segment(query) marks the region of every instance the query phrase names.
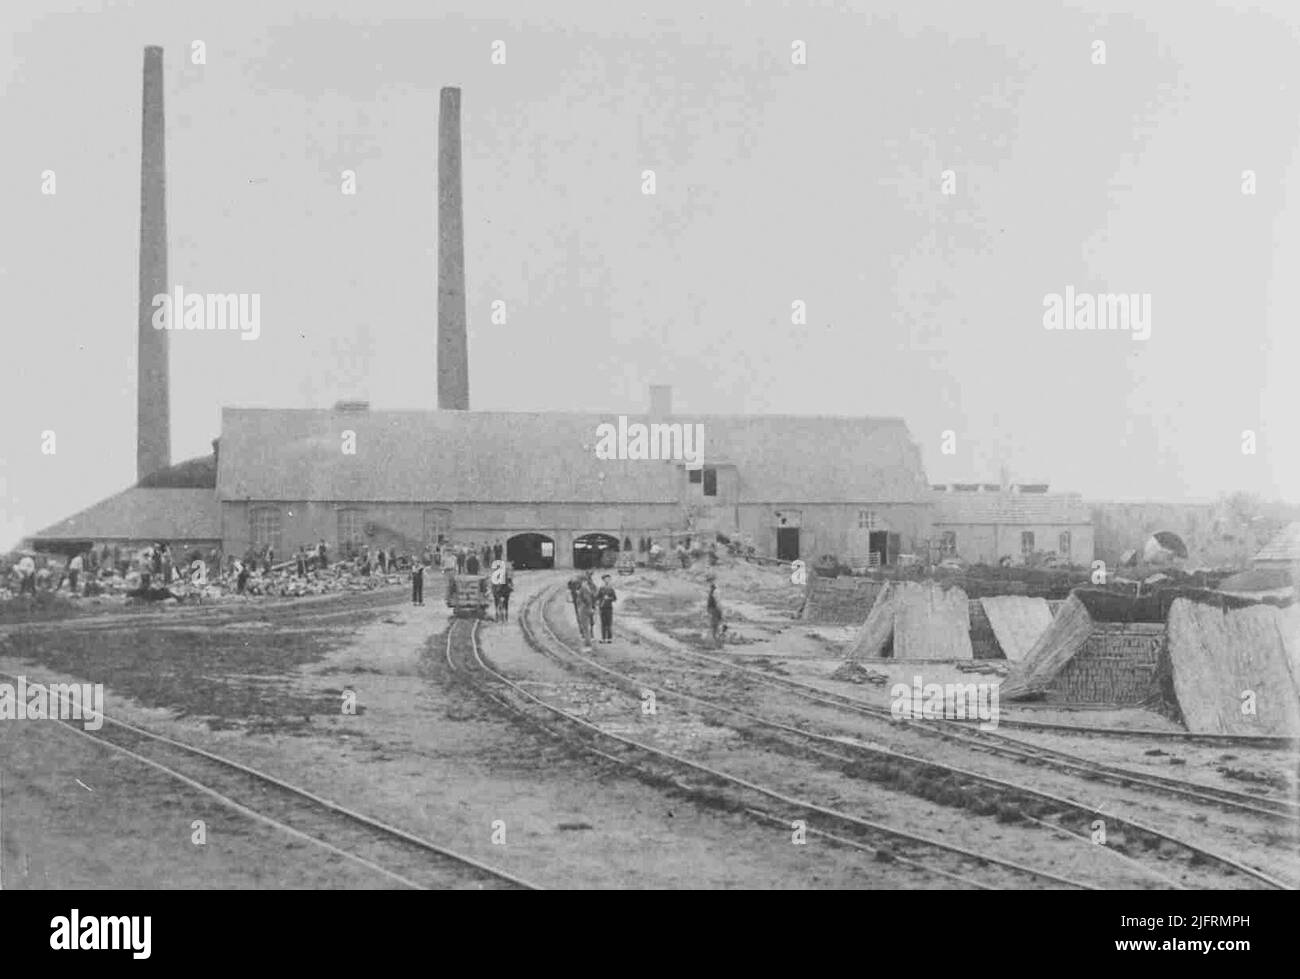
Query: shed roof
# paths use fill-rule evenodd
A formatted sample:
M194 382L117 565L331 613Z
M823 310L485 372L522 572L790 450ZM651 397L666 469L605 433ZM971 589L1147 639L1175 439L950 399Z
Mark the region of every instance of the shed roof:
M651 460L599 460L595 454L599 424L618 424L619 414L431 411L344 411L228 408L223 410L217 490L221 499L273 500L678 503L682 462ZM928 502L929 494L918 450L900 419L835 417L695 415L654 420L704 426L704 463L724 459L738 468L739 502ZM344 432L354 432L355 454L344 454ZM646 415L625 415L628 424L652 422Z
M1284 564L1300 564L1300 522L1293 522L1286 527L1255 555L1253 560L1257 563Z
M220 505L212 489L143 488L138 486L128 488L30 536L31 541L104 540L216 540L221 538Z
M935 505L934 522L936 526L982 524L1021 525L1065 524L1072 525L1090 525L1091 515L1081 496L1076 494L971 493L936 492L931 495Z

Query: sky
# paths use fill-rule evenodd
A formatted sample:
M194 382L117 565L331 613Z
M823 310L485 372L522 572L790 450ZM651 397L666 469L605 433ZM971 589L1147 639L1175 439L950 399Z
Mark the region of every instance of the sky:
M5 322L0 349L0 547L133 483L142 48L165 47L170 282L191 291L261 295L261 335L184 331L170 334L172 460L208 453L224 405L305 408L365 397L376 410L435 408L437 126L440 87L461 87L471 401L475 410L643 411L651 383L672 384L677 412L878 415L905 419L932 483L1013 477L1096 498L1205 499L1236 490L1300 501L1295 368L1300 347L1300 3L761 3L477 2L468 14L441 2L5 2L0 8L0 306ZM1151 334L1045 330L1044 299L1066 291L1150 295ZM342 171L356 172L356 194L342 194ZM55 172L55 194L43 193L43 172Z

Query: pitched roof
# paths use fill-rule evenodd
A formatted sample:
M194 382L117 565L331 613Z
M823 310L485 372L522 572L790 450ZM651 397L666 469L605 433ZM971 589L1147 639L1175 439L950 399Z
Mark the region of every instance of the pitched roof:
M178 488L191 489L202 488L210 490L215 489L217 468L215 454L209 454L205 456L191 458L146 475L137 485L144 488Z
M1255 562L1273 562L1300 563L1300 522L1293 522L1286 527L1253 557Z
M131 487L30 536L33 541L78 540L215 540L221 537L220 505L212 489L166 489Z
M217 490L221 499L374 501L579 502L677 503L680 495L681 462L597 459L597 425L618 423L619 415L586 413L347 411L225 408L223 412ZM726 462L737 467L740 502L925 502L929 496L919 453L901 420L869 417L674 416L667 422L704 425L704 461ZM342 452L344 431L355 432L355 455ZM645 415L627 415L627 424L651 422Z
M935 505L934 524L1007 524L1016 525L1045 524L1069 524L1086 525L1091 523L1090 511L1078 494L968 493L936 492L931 495Z

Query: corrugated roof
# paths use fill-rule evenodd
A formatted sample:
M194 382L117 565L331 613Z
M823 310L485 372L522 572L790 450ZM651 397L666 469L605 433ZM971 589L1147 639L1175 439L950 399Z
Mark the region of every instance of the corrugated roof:
M595 455L597 425L618 423L619 414L572 413L347 411L224 408L217 490L221 499L374 501L591 502L677 503L681 464L666 461L600 460ZM926 502L929 494L919 453L900 419L778 416L714 416L674 416L669 422L704 425L705 462L724 459L738 468L740 502ZM355 455L343 454L343 431L355 431ZM629 424L651 422L645 415L626 415Z
M938 492L931 497L935 504L934 521L935 526L947 524L1091 524L1090 511L1078 494L963 493Z
M179 489L131 487L47 528L29 536L34 540L73 540L82 539L105 540L212 540L221 538L220 506L213 489Z
M1273 562L1300 563L1300 522L1293 522L1286 527L1268 544L1255 555L1254 562Z

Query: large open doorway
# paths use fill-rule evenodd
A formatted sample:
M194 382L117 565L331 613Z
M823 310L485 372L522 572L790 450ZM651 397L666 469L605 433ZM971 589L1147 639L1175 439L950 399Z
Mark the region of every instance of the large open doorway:
M553 569L555 564L555 543L552 538L542 534L529 532L515 535L509 538L506 543L506 557L516 570Z
M869 566L884 566L889 564L888 545L889 535L887 531L871 531L868 536Z
M617 537L600 533L591 533L576 538L573 547L573 564L576 569L614 567L620 548Z
M800 558L800 531L798 527L777 527L777 559L783 561L792 561Z

